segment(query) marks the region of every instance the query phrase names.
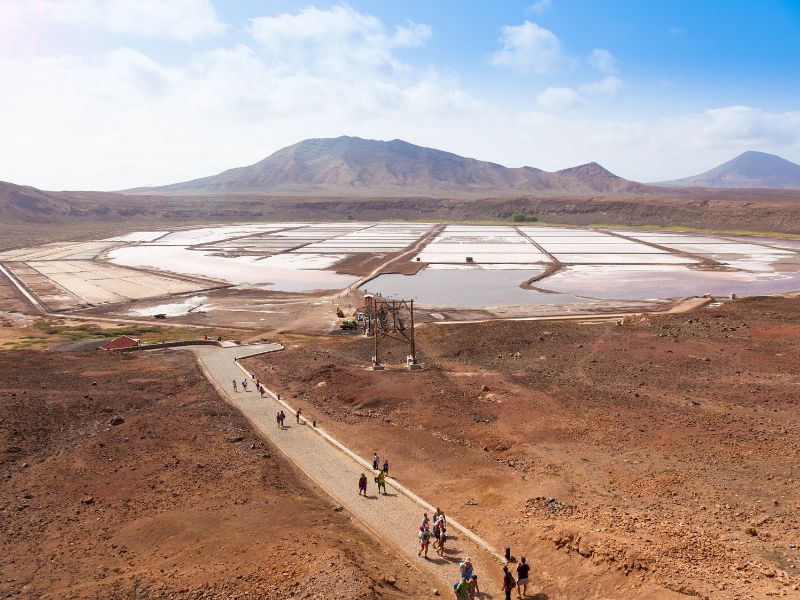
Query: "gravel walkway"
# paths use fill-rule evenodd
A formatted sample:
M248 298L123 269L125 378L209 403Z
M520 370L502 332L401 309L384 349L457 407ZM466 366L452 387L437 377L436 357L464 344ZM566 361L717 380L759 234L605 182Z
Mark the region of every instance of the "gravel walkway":
M234 359L281 350L278 344L257 344L230 348L203 346L192 348L209 378L224 395L234 403L255 426L314 482L388 545L392 545L411 565L430 579L432 588L437 588L442 596L452 597L452 585L458 578L460 561L469 556L484 588L494 588L500 569L498 559L452 526L448 528L451 536L444 558L437 557L431 544L428 560L418 557L418 528L425 508L406 494L402 493L391 479L387 480L388 494L378 496L373 472L365 468L349 450L338 448L307 424L298 424L285 405L268 394L262 399L251 381L246 392L241 391L241 381L245 375ZM358 496L357 481L363 471L369 479L368 497ZM275 416L282 408L287 415L286 428L279 429ZM484 589L481 598L501 597L501 592L487 593ZM234 379L239 383L239 392L233 392L232 383ZM380 573L380 577L391 578L393 573Z

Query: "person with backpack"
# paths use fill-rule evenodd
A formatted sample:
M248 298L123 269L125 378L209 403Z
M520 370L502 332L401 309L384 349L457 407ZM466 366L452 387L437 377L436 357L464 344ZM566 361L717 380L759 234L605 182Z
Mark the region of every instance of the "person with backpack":
M502 590L505 595L505 600L511 600L511 596L512 590L516 587L516 583L513 577L509 571L508 566L503 566L503 577Z
M420 540L420 549L417 556L421 556L424 551L424 556L427 560L428 556L428 550L430 541L431 533L430 529L425 525L420 525L420 531L418 535Z
M469 585L468 581L466 577L462 576L459 581L454 584L454 588L455 596L457 600L468 600L469 596Z
M363 491L363 493L366 498L367 494L367 479L366 474L362 473L359 479L358 485L359 489L359 496L361 496Z
M520 563L517 567L517 584L518 598L522 598L523 596L527 596L527 590L530 567L526 562L526 558L524 556L520 558Z
M383 494L386 495L386 475L384 471L380 471L376 477L376 481L378 488L378 493L380 494L382 488L383 490Z

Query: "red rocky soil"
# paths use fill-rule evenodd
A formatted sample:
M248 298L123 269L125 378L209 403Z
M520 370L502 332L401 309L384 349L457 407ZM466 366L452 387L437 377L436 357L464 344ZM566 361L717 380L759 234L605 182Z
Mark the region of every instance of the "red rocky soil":
M0 353L0 598L403 598L425 596L430 586L415 579L415 572L330 503L274 449L257 436L240 414L223 402L199 372L190 354L179 352L142 355L9 351Z
M686 314L632 317L621 323L519 322L420 326L416 335L424 370L410 373L399 366L406 352L397 346L385 357L399 368L377 373L367 369L373 344L363 337L309 338L283 352L249 361L252 368L274 389L365 457L376 451L389 458L392 474L430 501L437 503L500 548L509 543L516 554L526 553L533 563L534 590L553 598L661 598L677 593L704 598L800 597L800 469L797 462L800 439L800 298L744 299Z

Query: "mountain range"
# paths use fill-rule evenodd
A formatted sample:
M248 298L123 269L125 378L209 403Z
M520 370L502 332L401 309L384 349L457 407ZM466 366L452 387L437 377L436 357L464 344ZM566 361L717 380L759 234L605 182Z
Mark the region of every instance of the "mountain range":
M587 210L576 206L583 202L594 202L591 211L603 209L600 201L631 201L642 205L643 210L658 199L677 202L718 200L771 202L800 201L800 166L774 155L750 151L701 175L648 185L626 180L593 163L553 172L529 167L510 168L400 141L379 141L348 137L306 140L282 149L253 165L231 169L213 176L170 185L113 192L44 191L28 186L0 182L0 222L55 222L62 219L116 221L130 219L193 218L244 219L286 214L312 219L321 211L329 216L341 213L346 199L352 199L361 215L366 205L357 202L370 201L371 218L397 217L412 205L418 210L433 210L435 199L451 202L444 214L458 206L459 218L472 213L461 206L460 198L518 202L512 211L527 210L553 213ZM503 217L506 209L491 209L487 206L481 217ZM609 220L612 214L597 218ZM622 214L612 217L624 221ZM751 189L760 188L756 196ZM566 200L577 202L573 207Z
M701 174L680 179L652 184L657 186L674 187L738 188L800 189L800 165L794 163L778 156L766 153L753 151L747 151L733 159Z
M647 186L618 177L594 162L554 172L548 172L531 167L510 168L494 163L463 157L449 152L415 145L401 140L381 141L344 136L336 138L308 139L282 149L254 164L225 171L217 175L164 186L126 190L127 193L167 194L171 195L276 193L280 194L315 195L457 196L479 194L547 193L576 195L641 193L647 191Z

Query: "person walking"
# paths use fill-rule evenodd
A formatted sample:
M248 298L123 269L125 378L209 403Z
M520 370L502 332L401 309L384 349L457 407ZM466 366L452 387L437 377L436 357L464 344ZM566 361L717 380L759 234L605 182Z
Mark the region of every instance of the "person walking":
M445 526L440 521L439 534L437 552L439 555L443 557L445 552L445 546L447 539L447 535Z
M469 584L467 579L462 575L460 579L454 586L455 597L459 600L468 600L469 594Z
M376 450L374 454L373 461L373 470L379 470L379 465L380 467L379 461L379 457Z
M388 476L389 470L389 466L388 459L385 459L383 465L383 471L385 472L386 476Z
M427 560L431 533L429 529L425 526L420 526L420 530L418 535L420 542L420 549L417 556L421 556L424 551L424 556Z
M464 573L467 579L467 580L471 580L473 574L474 568L469 557L468 556L462 564L464 567Z
M283 428L281 426L281 419L280 412L279 412L277 413L276 414L276 419L277 425L279 428Z
M527 590L530 567L527 563L524 556L520 558L520 563L517 567L517 586L518 598L522 598L523 596L527 596Z
M478 575L473 574L469 582L469 600L475 600L476 595L480 594L478 583Z
M426 512L424 513L423 514L422 525L424 528L428 528L430 524L430 520Z
M366 474L362 473L359 479L358 485L359 489L359 496L361 496L363 491L363 493L366 498L367 494L367 479Z
M280 415L281 427L284 428L285 426L285 420L286 416L283 410L280 411Z
M261 397L263 398L265 394L265 390L264 386L259 385L258 388L260 392Z
M234 392L238 392L238 386L236 380L233 380L232 383Z
M511 600L511 593L516 585L514 578L509 571L508 566L503 566L503 577L502 590L505 595L505 600Z
M298 425L300 422L301 414L301 410L299 407L296 412L296 421Z
M386 495L386 476L384 471L380 471L376 477L376 481L378 488L378 492L379 494L383 488L383 494Z
M247 379L243 379L242 382L242 387L245 392L247 392Z

